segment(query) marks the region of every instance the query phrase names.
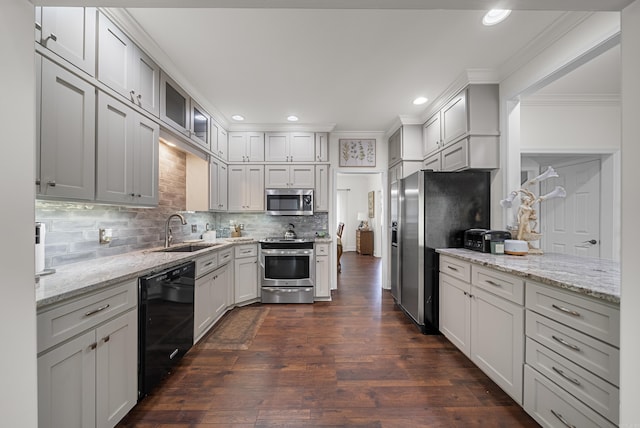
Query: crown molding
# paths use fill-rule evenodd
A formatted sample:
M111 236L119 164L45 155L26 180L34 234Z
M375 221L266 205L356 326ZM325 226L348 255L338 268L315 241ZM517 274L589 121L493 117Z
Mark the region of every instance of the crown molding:
M227 130L231 132L240 132L244 131L257 132L297 132L295 131L304 132L331 132L335 129L336 123L320 124L269 124L247 123L232 123L228 125Z
M522 99L520 103L522 107L545 106L543 107L564 106L596 106L617 107L621 106L621 98L620 94L535 94Z

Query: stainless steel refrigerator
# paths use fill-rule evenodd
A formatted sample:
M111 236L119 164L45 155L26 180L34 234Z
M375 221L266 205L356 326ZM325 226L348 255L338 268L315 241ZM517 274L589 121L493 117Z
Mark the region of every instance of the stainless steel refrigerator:
M418 326L424 334L433 334L439 332L438 311L439 256L435 250L439 248L455 248L463 246L463 235L465 230L473 228L490 228L490 173L482 171L436 172L427 170L417 172L401 180L399 186L399 221L398 230L400 287L396 299L400 307Z

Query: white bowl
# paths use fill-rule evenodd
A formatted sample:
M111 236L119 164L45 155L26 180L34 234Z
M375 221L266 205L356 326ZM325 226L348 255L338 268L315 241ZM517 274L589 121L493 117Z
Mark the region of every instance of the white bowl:
M526 241L520 240L504 240L504 253L511 255L524 255L528 254L528 245Z

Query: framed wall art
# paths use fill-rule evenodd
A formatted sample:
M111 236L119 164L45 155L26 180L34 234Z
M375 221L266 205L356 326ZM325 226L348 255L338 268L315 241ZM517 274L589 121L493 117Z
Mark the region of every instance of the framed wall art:
M339 139L339 167L375 167L376 163L376 139Z

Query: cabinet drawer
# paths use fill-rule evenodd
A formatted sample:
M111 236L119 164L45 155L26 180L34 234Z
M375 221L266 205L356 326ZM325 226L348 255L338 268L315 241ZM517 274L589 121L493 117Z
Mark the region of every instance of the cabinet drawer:
M608 343L616 347L620 345L620 317L619 308L587 298L578 295L574 293L551 287L527 280L526 301L527 308L546 316Z
M122 284L71 302L63 304L37 314L37 352L39 353L101 323L102 322L137 305L137 278Z
M315 251L317 256L324 256L329 255L329 245L327 244L316 244L315 247Z
M477 287L518 304L524 305L524 280L518 277L478 266L473 265L471 270L472 274L472 284Z
M526 335L563 356L613 384L619 387L619 350L607 344L533 312L527 309L526 316Z
M233 257L233 249L231 248L227 248L229 249L222 250L218 252L218 266L221 266L229 262Z
M196 262L196 277L200 277L205 274L212 271L217 268L218 264L218 252L214 252L200 257L196 259L195 264Z
M540 374L528 366L525 366L524 373L525 380L524 395L524 408L539 424L545 427L551 427L564 428L568 427L593 428L611 428L616 427L604 418Z
M526 363L596 411L614 423L618 423L619 417L619 389L589 372L571 361L561 356L527 337L526 346Z
M453 277L461 280L466 282L470 282L471 278L471 264L467 262L451 257L440 255L440 272L447 274ZM470 288L465 291L470 292Z
M249 244L251 245L242 245L235 247L235 258L238 258L253 257L257 256L257 246L253 244Z

